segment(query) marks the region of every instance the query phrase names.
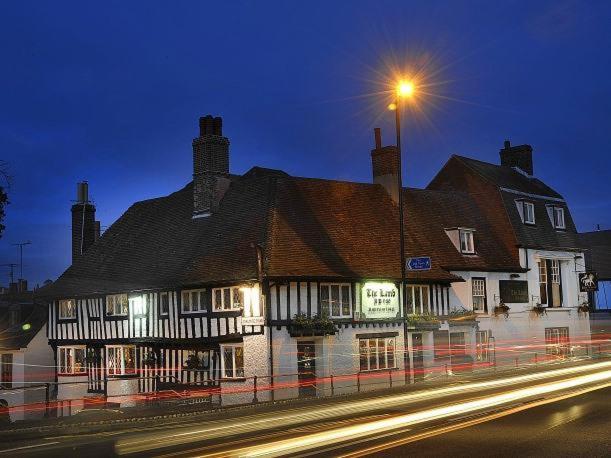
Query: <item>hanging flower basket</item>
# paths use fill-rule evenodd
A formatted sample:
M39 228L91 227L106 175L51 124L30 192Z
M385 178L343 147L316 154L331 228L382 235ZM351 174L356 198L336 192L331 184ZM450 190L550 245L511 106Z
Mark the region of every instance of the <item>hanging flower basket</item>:
M538 303L532 307L531 312L532 312L538 317L542 317L543 315L547 315L547 308L542 305Z
M495 317L497 317L500 315L504 315L506 319L507 318L509 317L509 313L510 309L507 305L502 302L497 306L496 305L493 311Z
M577 309L579 314L586 314L590 312L591 311L589 303L585 302L581 304L580 304Z

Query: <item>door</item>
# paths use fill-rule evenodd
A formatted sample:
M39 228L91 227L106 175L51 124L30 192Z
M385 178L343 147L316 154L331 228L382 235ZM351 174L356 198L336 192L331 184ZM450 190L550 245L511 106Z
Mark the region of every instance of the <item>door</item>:
M297 360L298 372L299 396L301 397L316 396L316 358L315 343L312 341L299 341L297 344Z
M424 377L423 368L424 364L423 351L423 338L421 333L412 334L413 362L414 381L422 380Z

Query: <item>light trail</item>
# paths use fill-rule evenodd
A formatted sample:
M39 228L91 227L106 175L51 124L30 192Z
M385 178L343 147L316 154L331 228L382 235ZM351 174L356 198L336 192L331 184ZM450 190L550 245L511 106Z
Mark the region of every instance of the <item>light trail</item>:
M439 399L440 397L507 386L557 377L573 375L596 370L603 371L611 368L611 361L603 362L512 377L479 382L466 383L461 385L439 388L413 393L406 393L368 399L343 402L338 405L318 407L315 411L310 408L294 409L216 422L214 425L184 429L166 434L144 434L119 440L115 446L117 454L139 453L167 447L255 432L275 428L285 428L302 423L327 420L338 417L388 408L396 408L402 404L412 403L429 399Z
M611 378L611 370L580 376L569 379L516 390L483 398L412 413L395 417L308 435L303 437L281 440L271 444L253 446L231 451L225 455L251 458L280 456L290 453L304 452L339 443L361 439L375 435L433 420L437 420L517 402L535 396L541 396L555 392L583 386L592 383L608 382ZM606 383L600 387L611 385L611 383Z

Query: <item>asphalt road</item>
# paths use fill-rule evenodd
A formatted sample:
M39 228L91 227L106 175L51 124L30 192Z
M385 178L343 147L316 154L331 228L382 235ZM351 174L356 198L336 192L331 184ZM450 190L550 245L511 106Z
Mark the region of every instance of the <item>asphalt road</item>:
M438 456L467 457L473 458L478 457L611 457L611 387L526 410L473 426L447 433L438 435L369 455L380 457L416 456L420 458Z

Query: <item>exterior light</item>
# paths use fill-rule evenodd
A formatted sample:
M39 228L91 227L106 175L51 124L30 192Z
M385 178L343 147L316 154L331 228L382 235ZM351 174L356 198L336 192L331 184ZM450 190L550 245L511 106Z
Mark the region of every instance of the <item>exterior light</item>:
M397 105L394 103L390 103L387 108L391 111L393 111L397 109Z
M30 323L26 323L22 325L22 329L23 331L27 331L31 329L31 325Z
M398 83L397 88L397 95L402 98L408 98L412 96L414 92L414 85L411 81L407 81L403 80Z

